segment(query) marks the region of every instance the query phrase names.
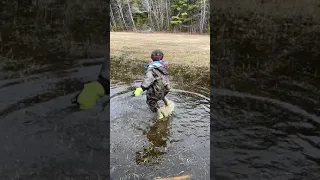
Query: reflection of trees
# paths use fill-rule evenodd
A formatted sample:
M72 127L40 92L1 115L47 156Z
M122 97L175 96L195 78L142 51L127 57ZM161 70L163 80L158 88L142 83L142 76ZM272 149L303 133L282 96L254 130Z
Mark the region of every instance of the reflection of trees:
M143 134L147 137L150 144L149 147L144 147L142 151L140 151L136 152L136 163L139 165L147 165L158 164L161 160L163 156L166 152L165 151L167 144L168 137L170 133L170 122L172 121L172 117L169 117L162 120L157 120L154 125L150 127L149 131L145 131Z

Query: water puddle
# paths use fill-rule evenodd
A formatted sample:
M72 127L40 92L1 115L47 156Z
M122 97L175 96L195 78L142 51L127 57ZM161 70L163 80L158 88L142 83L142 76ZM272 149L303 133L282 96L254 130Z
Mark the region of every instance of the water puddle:
M289 103L290 97L288 97L286 102L276 99L264 97L222 89L213 89L211 120L211 139L212 145L211 153L214 154L212 159L211 166L215 179L245 180L252 179L319 179L320 165L320 117L316 115L316 110L311 111L309 107L305 107L297 103ZM291 89L286 92L292 92L295 90Z
M21 79L5 79L0 81L0 92L1 96L0 103L0 142L3 148L0 148L0 176L5 179L45 179L49 176L55 179L67 179L71 178L88 179L105 179L109 177L109 172L105 170L109 168L109 133L104 129L109 128L109 111L102 111L101 104L108 100L102 99L96 107L90 111L80 111L71 104L70 99L80 90L85 82L95 80L101 67L100 64L95 66L85 67L80 66L53 72L49 72L35 75Z
M108 97L102 98L94 109L87 111L80 111L71 104L70 99L80 90L85 82L91 81L97 78L101 65L100 60L83 60L71 67L20 78L1 79L0 84L0 94L2 94L0 101L0 142L4 148L0 148L0 176L6 179L43 179L49 176L59 179L77 178L82 179L108 179L110 170L113 179L152 179L158 177L169 177L179 175L190 175L196 179L209 179L209 108L210 110L208 98L199 94L177 90L169 94L169 98L174 101L176 107L172 116L164 121L155 121L145 102L145 96L133 98L131 94L138 81L134 84L113 84L111 88L111 108L109 113ZM111 129L111 148L109 142L110 135L106 129ZM109 163L109 156L111 152L111 170Z
M111 154L111 178L116 179L153 179L157 177L169 177L181 175L191 175L193 179L210 179L210 166L209 162L210 144L210 132L209 128L210 120L210 105L207 97L198 94L186 91L174 90L167 97L175 103L175 110L172 116L163 120L156 120L154 115L148 108L145 95L138 97L131 97L134 87L138 87L140 83L137 82L133 84L116 84L112 85L111 96L111 109L110 107L111 122L110 126L111 132L111 144L110 148Z

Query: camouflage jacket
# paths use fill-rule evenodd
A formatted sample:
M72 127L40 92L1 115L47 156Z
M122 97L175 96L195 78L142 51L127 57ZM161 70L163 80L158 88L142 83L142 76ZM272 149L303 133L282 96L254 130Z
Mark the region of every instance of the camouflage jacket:
M170 89L169 78L168 65L166 61L154 61L156 62L152 62L149 64L147 66L146 74L141 85L141 87L143 90L147 90L150 95L150 92L154 93L158 93L156 92L167 94Z

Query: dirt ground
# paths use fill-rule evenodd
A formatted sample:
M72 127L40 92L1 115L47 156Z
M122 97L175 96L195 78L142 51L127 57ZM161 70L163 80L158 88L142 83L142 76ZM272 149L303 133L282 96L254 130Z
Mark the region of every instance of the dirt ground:
M165 54L165 60L167 60L172 64L181 64L190 65L196 67L209 67L210 63L210 36L206 35L193 35L183 34L161 33L144 33L122 32L110 32L110 50L111 56L118 56L125 55L131 57L129 58L141 59L141 61L149 61L151 51L158 48L163 50Z

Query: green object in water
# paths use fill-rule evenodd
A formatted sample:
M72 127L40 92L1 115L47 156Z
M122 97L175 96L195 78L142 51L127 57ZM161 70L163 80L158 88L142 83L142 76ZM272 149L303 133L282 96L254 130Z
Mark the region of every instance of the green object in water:
M89 109L93 108L96 104L97 100L102 97L105 93L103 86L97 81L94 81L87 84L85 84L83 89L79 95L77 99L77 101L81 109Z

